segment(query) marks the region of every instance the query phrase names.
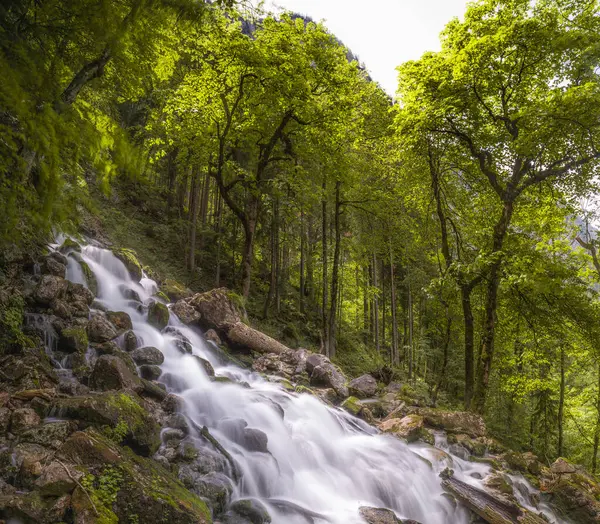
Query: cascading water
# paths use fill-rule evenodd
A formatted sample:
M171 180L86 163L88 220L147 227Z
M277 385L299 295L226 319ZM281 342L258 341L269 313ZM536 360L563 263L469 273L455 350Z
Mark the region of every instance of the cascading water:
M400 518L414 519L424 524L469 523L469 513L445 494L440 485L439 472L450 465L459 479L482 488L482 479L491 472L488 465L464 460L448 452L445 438L438 436L437 447L421 444L407 444L392 436L380 434L373 428L339 409L330 407L311 395L293 393L249 370L223 363L215 349L195 330L184 325L171 313L168 329L160 332L147 322L147 310L131 299L132 292L146 305L158 288L148 277L138 282L133 281L123 263L108 250L87 245L80 254L95 275L99 287L95 307L129 313L139 344L159 348L165 356L160 379L170 391L182 397L185 402L184 411L196 429L206 426L235 462L237 475L230 469L229 474L234 480L232 499L256 498L265 504L275 523L298 524L328 522L335 524L363 523L358 512L360 506L384 507L392 509ZM547 507L533 508L525 494L533 489L520 477L525 489L521 490L521 503L537 512L541 510L554 522L560 522ZM211 362L218 376L229 377L231 382L211 380L193 354ZM75 259L69 256L67 278L79 282L86 281ZM184 354L177 348L178 340L173 327L191 341L192 355ZM193 428L188 438L195 446L205 448L209 445ZM264 452L264 434L267 438L268 452Z

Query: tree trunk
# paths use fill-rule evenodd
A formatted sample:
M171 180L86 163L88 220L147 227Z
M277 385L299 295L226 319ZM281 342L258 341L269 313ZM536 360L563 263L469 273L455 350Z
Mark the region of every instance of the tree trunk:
M306 282L308 301L309 305L312 307L315 302L314 270L313 260L315 239L315 235L313 225L313 218L311 214L309 214L307 228L307 240L306 271Z
M380 352L379 323L379 309L378 296L375 292L373 299L373 321L374 335L375 347L378 354ZM376 290L378 289L377 268L377 259L375 254L373 254L372 262L373 280L373 286Z
M564 418L564 408L565 386L565 354L564 345L561 343L560 352L560 390L559 395L558 418L558 435L557 454L559 457L563 456L564 438L564 432L563 428Z
M597 413L597 417L595 429L594 434L593 453L592 458L592 474L596 475L597 467L597 461L598 451L600 440L600 359L598 365L598 388L596 406Z
M390 279L391 301L392 340L391 353L391 365L398 365L399 361L398 356L398 334L397 315L396 292L393 251L390 244Z
M299 267L300 279L299 308L300 313L304 313L305 293L305 247L306 243L305 234L304 215L303 210L301 210L300 223L300 269Z
M211 182L211 178L210 173L206 173L204 181L202 191L202 196L200 202L200 222L202 229L198 242L198 247L201 252L204 247L205 233L209 204L210 188Z
M408 339L408 377L411 381L413 377L413 308L411 287L409 281L408 286L408 330L409 334Z
M331 283L331 303L328 322L327 340L326 347L328 351L327 355L331 358L335 357L336 349L336 323L338 299L339 274L340 256L341 240L340 217L340 190L341 182L336 180L335 193L334 233L335 237L334 256Z
M278 220L278 205L277 201L274 197L272 200L272 214L270 238L271 261L269 290L265 302L263 310L263 318L267 318L269 309L274 297L277 286L278 249L277 232L279 227Z
M216 213L216 249L217 247L216 256L215 281L215 286L216 288L220 287L221 257L221 246L222 224L222 217L223 213L222 204L222 199L218 191L216 197L217 198Z
M502 260L500 256L513 212L513 201L506 201L503 206L501 217L494 227L492 254L499 257L492 265L488 278L484 329L481 346L480 365L476 395L476 410L481 414L484 410L487 391L493 359L495 330L497 318L498 292L501 276L501 264Z
M199 203L200 182L201 178L199 172L192 173L192 180L191 201L189 221L190 222L189 233L189 250L188 267L191 272L195 271L196 263L195 253L196 249L196 239L197 223Z
M328 331L327 317L328 295L328 262L327 231L327 209L326 186L326 179L324 178L322 185L323 194L322 203L322 271L323 275L322 280L322 320L323 342L324 346L322 351L327 355L329 351L328 345Z
M244 223L244 244L242 260L242 292L243 298L247 300L250 292L252 272L252 262L257 219L258 206L258 202L253 202L249 205L253 208Z
M471 410L472 404L474 390L474 319L472 309L471 298L472 288L467 285L461 285L461 299L463 312L464 330L464 348L465 381L464 400L465 410Z
M439 391L446 381L446 368L447 370L449 348L451 336L451 331L452 319L449 312L449 305L445 302L446 323L446 327L443 345L443 350L442 365L440 371L438 380L433 392L432 397L433 403L436 403Z

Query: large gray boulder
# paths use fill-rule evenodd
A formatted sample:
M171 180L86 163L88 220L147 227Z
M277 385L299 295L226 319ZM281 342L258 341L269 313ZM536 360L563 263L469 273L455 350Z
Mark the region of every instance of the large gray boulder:
M311 385L322 387L333 388L338 396L342 398L346 398L350 395L346 383L346 379L342 372L325 356L320 354L310 354L306 360L306 369L309 374Z
M122 359L116 356L110 355L102 355L96 362L90 380L90 384L92 388L103 391L114 390L129 389L136 390L141 388L140 379L133 373Z
M144 347L138 348L131 352L131 355L136 364L141 365L145 364L150 365L161 365L164 361L164 356L162 352L158 349L149 345Z
M361 376L352 380L348 385L349 390L351 395L355 396L359 398L365 398L374 396L377 392L377 382L374 377L368 374L365 374Z
M104 316L100 314L96 314L91 319L87 327L88 336L90 341L101 343L109 341L117 337L118 333L114 325Z

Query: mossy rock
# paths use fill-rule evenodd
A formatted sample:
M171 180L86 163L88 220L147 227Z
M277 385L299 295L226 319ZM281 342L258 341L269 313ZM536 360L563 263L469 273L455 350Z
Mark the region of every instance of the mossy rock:
M160 330L161 330L168 325L170 314L168 308L163 304L159 302L155 301L149 306L148 313L148 322L153 326Z
M339 406L349 413L355 416L359 415L363 408L358 398L350 396Z
M81 247L79 243L72 239L68 237L67 237L62 244L59 249L59 252L63 253L63 254L69 251L81 252Z
M113 248L113 254L122 261L128 270L132 278L138 282L142 279L143 275L143 270L141 265L137 258L137 254L133 250L125 248Z
M97 280L95 275L89 266L84 260L80 259L79 263L83 273L89 290L97 297L98 291L98 287Z
M79 465L79 469L85 474L82 484L85 488L90 498L79 488L74 491L72 502L75 522L82 522L99 524L136 523L140 524L148 522L169 524L175 522L183 524L208 524L212 523L209 510L205 502L189 491L168 471L155 461L138 456L130 449L121 447L103 435L93 430L87 430L73 434L58 451L58 456L65 461ZM96 512L92 506L89 498L95 503Z
M303 385L299 385L292 389L297 393L300 394L305 393L314 396L316 396L314 391L310 388Z
M169 297L163 292L159 290L153 296L153 297L158 298L162 300L167 303L168 303L171 301Z
M174 280L170 279L166 279L164 283L161 286L160 292L167 297L167 302L174 302L190 297L194 293L182 284Z
M53 411L57 416L78 420L88 425L104 428L105 434L109 435L119 442L129 445L139 453L146 456L154 453L160 445L160 428L143 405L142 399L132 392L108 392L100 395L57 399L53 405Z
M59 345L59 349L70 352L73 351L77 352L85 353L89 344L87 333L83 327L74 326L69 328L63 329L60 334Z

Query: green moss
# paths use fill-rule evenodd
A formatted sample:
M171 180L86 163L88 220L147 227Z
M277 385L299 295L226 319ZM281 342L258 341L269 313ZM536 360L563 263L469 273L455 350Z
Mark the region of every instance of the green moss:
M24 300L20 294L12 293L8 294L0 294L0 354L13 347L19 347L21 348L33 345L33 341L24 333L22 329L24 316Z
M244 298L240 295L229 289L227 289L226 294L229 300L239 309L243 312L245 311L245 302Z
M93 294L96 295L98 294L98 287L97 280L95 275L86 262L82 260L78 260L80 265L88 286L88 287Z
M87 349L89 343L87 334L85 329L80 327L65 328L61 333L61 343L63 343L70 348L75 350L79 352L85 352Z
M74 240L68 237L67 237L62 244L59 249L60 252L64 253L70 250L73 251L79 252L81 251L81 247L79 243L78 243Z
M155 302L150 305L148 312L148 322L152 325L158 329L163 329L168 324L170 315L168 308L163 304L159 302Z
M340 406L341 407L352 415L357 416L361 411L363 407L360 403L359 399L350 395Z
M314 391L310 388L303 385L299 385L294 388L294 390L295 392L300 394L305 393L315 396L315 395Z
M166 294L159 290L153 296L161 299L168 303L170 300L168 296Z
M130 273L133 279L138 281L142 279L143 273L142 266L138 260L136 252L134 250L125 248L113 248L113 254L123 262Z

